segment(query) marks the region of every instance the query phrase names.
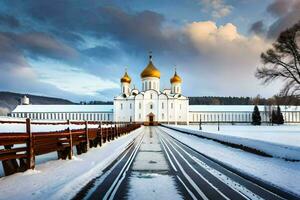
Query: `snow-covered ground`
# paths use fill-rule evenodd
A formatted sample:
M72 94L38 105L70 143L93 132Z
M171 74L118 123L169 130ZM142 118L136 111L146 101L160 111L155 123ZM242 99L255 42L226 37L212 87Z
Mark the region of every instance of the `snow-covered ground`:
M81 129L85 128L85 125L77 125L73 124L69 125L44 125L32 124L31 127L31 131L34 132L43 132L58 131L67 129L69 127L72 129ZM4 123L0 123L0 133L25 133L26 131L26 124L11 123L11 124ZM96 128L99 126L95 124L89 124L88 127L91 128ZM101 127L105 127L108 125L104 125Z
M19 173L9 176L0 178L0 199L6 200L23 199L70 199L84 186L93 178L99 176L102 170L118 156L126 147L134 139L143 131L144 127L142 127L129 134L121 137L108 143L106 143L101 147L91 149L86 153L75 157L71 160L54 160L37 164L35 170L28 170L23 173Z
M219 132L217 125L202 125L202 131L207 132L225 135L242 137L245 138L253 139L275 143L280 144L296 146L300 146L300 125L279 125L281 126L276 125L272 126L266 125L259 126L245 125L226 125L221 124ZM188 126L178 126L180 127L189 128L193 130L199 130L199 125L190 125Z
M264 152L275 157L288 159L293 160L300 160L300 126L294 125L270 126L262 126L240 125L221 125L219 132L216 125L202 125L202 131L199 131L199 125L184 126L180 126L168 125L179 130L187 131L192 133L219 140L231 143L244 145Z
M164 130L170 135L187 145L204 154L221 162L246 174L257 178L267 182L273 185L281 188L287 191L300 195L300 162L292 162L286 161L282 159L276 158L269 158L260 156L223 145L219 143L207 139L203 139L196 136L186 134L171 130L167 128L161 128Z

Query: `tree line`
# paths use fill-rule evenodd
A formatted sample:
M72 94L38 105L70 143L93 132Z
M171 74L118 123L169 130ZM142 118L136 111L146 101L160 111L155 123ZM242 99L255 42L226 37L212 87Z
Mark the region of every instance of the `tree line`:
M292 96L282 96L276 95L272 97L268 98L264 98L259 95L255 96L257 97L230 97L232 96L226 97L211 96L195 97L189 97L189 104L192 105L300 105L300 99L296 97Z

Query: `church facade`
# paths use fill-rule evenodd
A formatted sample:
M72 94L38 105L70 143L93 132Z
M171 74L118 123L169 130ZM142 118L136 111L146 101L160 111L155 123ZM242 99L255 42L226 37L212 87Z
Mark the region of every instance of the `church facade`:
M182 94L182 80L175 70L174 76L170 80L170 88L161 90L160 85L160 72L154 65L151 54L149 57L149 63L141 73L141 89L133 88L131 86L131 79L126 70L124 75L121 79L121 94L114 98L114 121L126 121L137 122L147 124L167 123L176 124L189 124L189 101L187 97Z

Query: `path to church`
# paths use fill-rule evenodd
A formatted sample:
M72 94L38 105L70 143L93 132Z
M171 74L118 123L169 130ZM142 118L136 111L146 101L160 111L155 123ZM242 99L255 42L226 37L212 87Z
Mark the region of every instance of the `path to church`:
M169 136L160 127L145 127L143 132L127 149L127 150L98 177L91 181L74 199L166 199L244 199L284 199L271 192L229 171L195 151Z

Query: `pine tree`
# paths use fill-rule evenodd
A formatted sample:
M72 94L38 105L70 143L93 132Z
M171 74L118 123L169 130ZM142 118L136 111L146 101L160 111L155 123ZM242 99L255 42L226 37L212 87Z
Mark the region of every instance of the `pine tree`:
M271 120L272 124L278 124L278 120L277 111L276 113L274 109L272 109L272 113Z
M254 110L252 114L252 125L261 125L261 118L259 110L257 105L255 105Z
M277 107L277 114L276 112L277 118L277 124L284 124L284 120L283 115L281 111L279 104Z

